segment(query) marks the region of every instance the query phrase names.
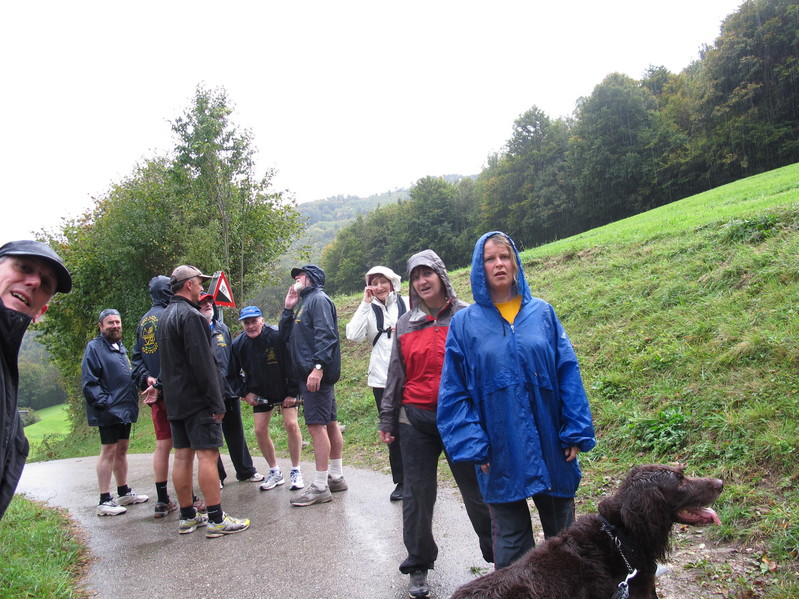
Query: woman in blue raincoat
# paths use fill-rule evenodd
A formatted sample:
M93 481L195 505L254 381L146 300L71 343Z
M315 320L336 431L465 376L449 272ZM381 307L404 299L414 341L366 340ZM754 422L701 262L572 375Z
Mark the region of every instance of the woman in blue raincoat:
M581 476L576 454L596 446L592 419L575 352L551 305L531 295L517 250L511 239L500 231L484 234L474 248L470 282L475 303L455 314L450 325L438 400L437 424L447 451L453 462L474 462L481 491L491 510L496 569L511 564L535 546L527 498L533 497L546 538L556 535L574 521L574 498Z

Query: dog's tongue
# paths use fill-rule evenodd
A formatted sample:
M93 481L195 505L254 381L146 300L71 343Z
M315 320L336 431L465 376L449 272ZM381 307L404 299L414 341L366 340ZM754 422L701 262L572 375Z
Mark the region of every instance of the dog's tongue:
M703 525L714 524L721 525L721 522L716 512L712 508L704 508L684 509L677 512L677 520L682 523L693 525Z

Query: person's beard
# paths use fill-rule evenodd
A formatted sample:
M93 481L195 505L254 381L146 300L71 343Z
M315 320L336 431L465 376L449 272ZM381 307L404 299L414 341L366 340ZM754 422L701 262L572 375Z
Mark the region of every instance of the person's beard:
M112 343L116 343L120 341L122 337L121 330L110 330L106 332L105 331L104 335L108 341Z
M208 311L210 312L201 312L201 313L209 323L210 324L213 320L213 311Z
M302 291L305 287L306 286L302 284L302 282L298 280L299 281L295 281L294 286L295 291L298 293Z

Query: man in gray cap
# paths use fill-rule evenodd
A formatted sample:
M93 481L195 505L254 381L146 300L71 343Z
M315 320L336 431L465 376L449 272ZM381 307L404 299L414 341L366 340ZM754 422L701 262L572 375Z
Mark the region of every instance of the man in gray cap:
M100 434L101 450L96 467L100 497L96 510L97 516L111 516L123 514L127 511L124 506L146 502L150 497L134 493L127 484L128 467L127 454L132 424L137 421L139 408L137 393L131 375L131 368L126 349L122 343L122 326L120 314L116 309L104 309L98 316L99 334L86 345L82 365L82 388L86 403L86 411L89 426L97 426ZM117 484L118 497L115 502L110 492L112 472Z
M183 265L175 268L169 280L173 295L161 317L156 334L160 356L160 375L157 385L162 387L175 450L172 479L180 508L179 534L193 533L198 527L207 526L206 537L212 538L244 531L249 527L251 520L234 518L222 511L217 461L223 437L221 422L226 412L222 391L223 382L211 344L211 332L206 319L199 311L199 299L203 292L203 282L211 278L193 266ZM192 490L194 457L196 453L199 464L198 472L199 484L207 505L207 515L195 510ZM149 388L147 394L157 393L154 388Z
M0 504L0 520L5 512L12 498L23 469L29 448L18 413L18 353L22 338L29 324L43 315L51 298L56 292L67 293L73 288L71 276L58 254L46 244L32 240L11 241L0 247L0 383Z

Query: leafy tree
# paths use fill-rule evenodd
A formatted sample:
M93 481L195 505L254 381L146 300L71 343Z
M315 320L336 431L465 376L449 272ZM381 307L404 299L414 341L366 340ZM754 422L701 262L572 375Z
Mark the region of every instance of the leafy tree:
M296 209L278 193L268 193L271 172L257 180L253 172L251 140L248 135L239 135L229 120L230 111L224 91L211 92L198 88L192 106L173 126L179 140L172 157L155 157L136 167L132 174L112 186L83 216L65 223L58 233L43 236L61 253L73 276L74 293L56 295L42 326L42 337L69 390L73 423L83 423L84 406L80 389L80 361L86 342L97 333L96 316L103 308L114 307L122 314L124 343L132 349L137 320L151 306L146 287L151 276L170 273L178 264L191 263L208 272L224 269L236 289L236 302L242 302L269 278L269 266L298 236L301 227Z

